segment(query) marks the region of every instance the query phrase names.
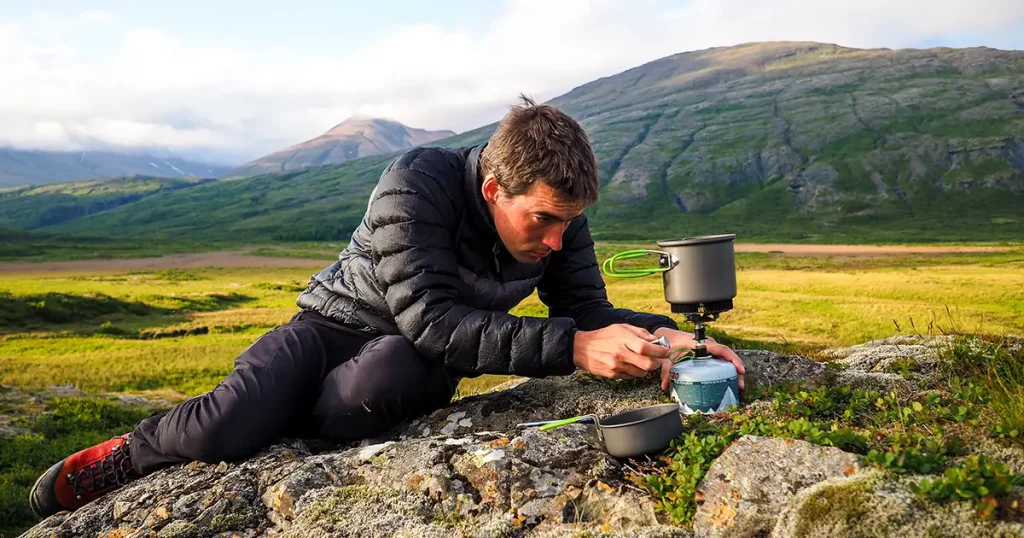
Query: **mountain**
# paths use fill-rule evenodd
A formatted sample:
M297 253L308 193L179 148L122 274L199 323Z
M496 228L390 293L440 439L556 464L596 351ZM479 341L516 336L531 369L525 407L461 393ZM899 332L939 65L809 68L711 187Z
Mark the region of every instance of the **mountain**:
M601 165L601 201L589 211L596 238L653 240L705 233L736 232L742 240L826 242L897 242L959 240L1020 240L1024 235L1024 52L986 49L862 50L817 43L755 43L677 54L581 86L551 101L581 121L591 139ZM349 161L339 166L257 176L233 182L215 182L150 197L52 227L103 235L275 239L344 239L359 222L372 186L397 151ZM495 128L493 124L434 143L450 147L485 142Z
M191 161L174 157L161 157L150 154L119 153L106 151L64 152L0 148L0 187L36 185L99 178L138 175L165 177L220 177L229 167Z
M453 131L430 131L408 127L396 121L376 118L352 117L337 125L322 135L302 143L284 149L248 163L232 171L231 176L242 176L263 173L297 170L310 167L342 163L357 158L391 152L431 143L455 135Z
M32 230L73 220L83 216L108 210L151 196L215 181L211 178L167 178L147 176L134 176L102 180L89 180L77 182L0 189L0 227Z

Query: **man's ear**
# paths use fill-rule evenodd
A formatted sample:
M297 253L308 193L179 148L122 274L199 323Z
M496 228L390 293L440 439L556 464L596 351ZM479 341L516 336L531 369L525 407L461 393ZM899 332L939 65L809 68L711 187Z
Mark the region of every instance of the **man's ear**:
M484 178L481 186L481 190L483 197L487 203L492 205L496 204L499 188L495 175L492 173L488 173Z

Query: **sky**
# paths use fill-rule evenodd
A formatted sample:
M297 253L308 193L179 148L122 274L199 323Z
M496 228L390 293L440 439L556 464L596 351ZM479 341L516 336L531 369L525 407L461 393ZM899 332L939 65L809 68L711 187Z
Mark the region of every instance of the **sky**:
M166 150L182 156L226 164L238 164L319 135L354 114L388 118L413 127L463 132L498 120L521 92L543 102L578 86L672 54L718 46L773 40L816 41L860 48L987 47L1024 50L1024 1L1020 0L832 0L503 0L481 1L309 0L301 2L178 0L171 2L41 1L0 4L0 146L55 150Z

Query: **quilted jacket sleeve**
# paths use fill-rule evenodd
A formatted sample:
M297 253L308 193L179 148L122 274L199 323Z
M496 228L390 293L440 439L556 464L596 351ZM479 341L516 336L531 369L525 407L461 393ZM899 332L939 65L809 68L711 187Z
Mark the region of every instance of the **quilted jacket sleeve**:
M554 255L544 277L538 287L539 299L549 307L549 314L553 317L569 317L574 319L580 330L595 330L617 323L624 323L644 328L651 332L661 327L678 328L677 323L669 316L637 312L628 309L614 308L607 298L605 286L597 261L592 239L586 217L582 216L568 228L563 239L563 249Z
M516 317L505 312L476 309L460 301L465 285L460 275L452 237L461 211L446 191L428 175L410 166L385 171L369 205L369 224L372 229L371 254L375 264L375 277L401 333L411 340L418 351L431 359L441 362L456 375L511 374L533 377L570 374L575 368L572 358L572 337L575 331L573 321L568 318Z

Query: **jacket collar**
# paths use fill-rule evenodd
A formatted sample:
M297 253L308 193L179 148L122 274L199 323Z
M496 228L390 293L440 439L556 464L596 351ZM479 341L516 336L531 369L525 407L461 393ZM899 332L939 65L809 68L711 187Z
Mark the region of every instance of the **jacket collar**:
M472 148L467 156L465 169L464 186L471 220L475 226L483 226L485 230L489 230L497 239L497 231L490 211L481 193L481 187L483 179L480 164L480 156L486 143Z

